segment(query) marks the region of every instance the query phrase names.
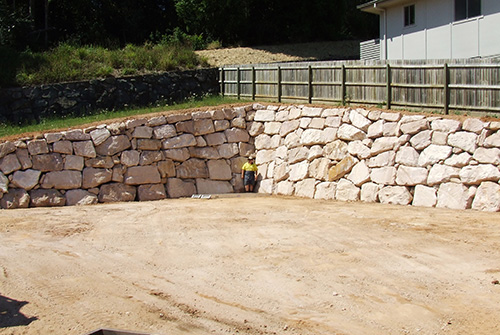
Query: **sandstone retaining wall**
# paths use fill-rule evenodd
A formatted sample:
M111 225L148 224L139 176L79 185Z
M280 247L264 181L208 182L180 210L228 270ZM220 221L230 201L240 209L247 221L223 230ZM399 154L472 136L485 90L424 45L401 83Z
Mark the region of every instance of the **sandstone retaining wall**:
M175 71L137 76L117 78L110 78L87 81L54 84L26 87L0 89L0 122L16 123L38 122L42 119L55 116L60 117L71 115L84 115L99 110L110 110L122 108L129 106L144 106L153 105L159 102L177 102L194 95L199 96L206 94L213 94L219 92L218 75L218 68L183 71Z
M267 106L256 104L244 107L131 120L82 130L72 130L0 144L0 203L2 208L73 205L116 201L153 200L204 194L242 192L240 169L249 154L256 153L256 161L259 166L258 191L262 193L300 196L321 199L375 202L445 208L500 211L500 122L486 122L472 118L461 121L435 116L413 115L364 109L336 108L329 109L298 106Z

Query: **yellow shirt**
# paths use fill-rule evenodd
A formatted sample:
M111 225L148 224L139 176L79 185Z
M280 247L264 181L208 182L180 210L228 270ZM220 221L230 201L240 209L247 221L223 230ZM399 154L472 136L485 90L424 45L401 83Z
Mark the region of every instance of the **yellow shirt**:
M255 163L251 164L247 162L243 165L242 170L247 171L255 171L255 173L258 169Z

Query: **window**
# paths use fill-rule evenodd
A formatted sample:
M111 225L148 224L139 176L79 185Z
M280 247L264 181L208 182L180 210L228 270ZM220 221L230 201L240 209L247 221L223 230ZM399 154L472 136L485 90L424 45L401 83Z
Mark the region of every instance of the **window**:
M481 14L481 0L455 0L455 21L462 20L482 15Z
M415 5L404 6L404 25L405 27L410 26L415 24Z

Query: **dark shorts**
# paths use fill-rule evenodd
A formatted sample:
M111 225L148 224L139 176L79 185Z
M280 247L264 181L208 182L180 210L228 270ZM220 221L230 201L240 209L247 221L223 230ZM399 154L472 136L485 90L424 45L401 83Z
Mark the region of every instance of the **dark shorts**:
M253 171L245 171L244 174L244 185L254 185L255 183L255 172Z

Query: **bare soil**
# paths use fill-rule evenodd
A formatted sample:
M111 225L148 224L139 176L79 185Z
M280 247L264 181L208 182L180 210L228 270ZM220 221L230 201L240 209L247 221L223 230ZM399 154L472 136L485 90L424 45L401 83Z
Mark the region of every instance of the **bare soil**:
M353 59L359 57L359 41L335 41L331 42L317 42L293 44L247 47L238 47L195 51L198 55L204 57L211 66L219 67L224 65L247 64L286 62L321 60L332 60Z
M204 199L170 199L154 202L101 204L94 206L0 210L0 334L84 334L99 328L111 328L158 334L347 334L351 335L432 334L500 334L500 213L410 207L238 194Z

